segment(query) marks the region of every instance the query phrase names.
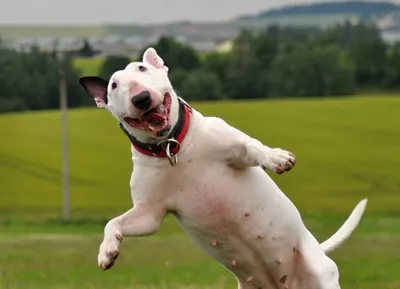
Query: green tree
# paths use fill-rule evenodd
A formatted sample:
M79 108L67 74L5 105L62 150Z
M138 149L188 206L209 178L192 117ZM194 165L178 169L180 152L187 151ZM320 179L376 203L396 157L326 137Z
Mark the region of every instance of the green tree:
M399 88L400 86L400 42L397 42L389 49L388 54L388 59L385 71L385 75L383 83L384 87L391 88Z
M59 108L58 87L59 80L58 75L58 63L51 53L43 52L33 46L29 52L18 52L6 49L4 47L0 49L0 79L2 86L0 87L1 111L31 110ZM65 64L65 68L67 79L69 106L80 106L87 103L85 96L77 81L79 74L72 66L71 62L67 59Z
M368 39L364 40L354 41L351 45L350 50L352 54L352 59L355 65L356 80L358 84L371 86L372 85L377 86L381 84L385 74L385 67L387 63L386 45L382 39Z
M199 69L188 72L178 92L185 100L214 100L223 99L224 95L222 89L221 84L216 74L212 72Z
M314 45L338 45L344 50L348 50L351 54L352 63L354 63L355 75L357 83L364 86L380 86L385 76L385 72L387 64L387 46L381 37L379 29L374 24L359 23L354 25L349 22L343 23L320 33L317 38Z
M176 68L169 70L169 79L175 91L179 92L184 82L187 75L187 71L183 69L179 68L175 69Z
M329 47L315 47L313 50L308 47L299 47L291 52L279 54L274 60L271 66L269 74L270 95L277 97L286 97L325 96L351 94L354 93L355 87L354 78L354 74L352 66L347 60L338 47L331 46Z
M217 75L222 86L225 92L228 90L225 86L227 82L227 76L231 61L232 61L232 54L230 53L221 53L213 52L211 53L207 53L204 57L202 61L202 67L205 71L209 71L216 74Z
M84 39L83 46L78 52L81 56L88 57L92 57L94 56L96 52L92 47L87 39Z
M261 98L266 96L267 92L267 84L265 76L267 69L257 57L257 55L254 50L254 44L258 37L252 32L244 30L240 34L235 40L232 52L226 74L224 85L225 92L228 98Z
M100 69L100 71L99 75L105 79L109 79L115 71L126 69L124 68L132 61L129 57L117 55L111 55L106 57Z
M172 38L163 36L159 38L156 44L151 45L157 52L164 61L165 65L170 68L176 69L181 68L179 69L190 70L200 68L200 61L198 56L195 50L189 46L176 41ZM145 49L140 53L140 56L144 54Z

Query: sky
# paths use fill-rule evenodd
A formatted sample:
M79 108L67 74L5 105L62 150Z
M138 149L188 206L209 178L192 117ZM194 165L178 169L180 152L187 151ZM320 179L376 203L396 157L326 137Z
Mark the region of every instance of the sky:
M212 0L100 0L0 0L0 24L90 24L113 23L136 23L140 24L163 23L173 21L189 20L192 21L219 21L228 20L244 14L254 14L267 9L279 7L286 5L317 2L315 0ZM400 0L394 0L389 2L400 4ZM320 0L319 2L330 2L333 0ZM387 2L383 0L376 0L376 2Z

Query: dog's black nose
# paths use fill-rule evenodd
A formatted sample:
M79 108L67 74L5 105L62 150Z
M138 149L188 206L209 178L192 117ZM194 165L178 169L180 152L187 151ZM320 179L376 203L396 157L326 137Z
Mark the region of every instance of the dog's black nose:
M131 100L132 104L137 108L143 110L145 110L149 108L151 104L151 96L149 92L150 91L143 91L137 95L133 96Z

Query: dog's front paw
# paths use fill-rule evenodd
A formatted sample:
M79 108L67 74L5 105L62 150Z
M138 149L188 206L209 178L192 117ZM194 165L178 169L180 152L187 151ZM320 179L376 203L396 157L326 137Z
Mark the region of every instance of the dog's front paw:
M265 171L266 168L270 169L278 174L282 174L282 173L290 170L294 167L296 160L296 156L292 153L288 151L280 149L281 148L272 148L274 149L269 149L266 153L266 157L265 162L261 165Z
M107 239L104 239L101 245L100 246L98 257L98 266L103 270L107 270L111 268L114 264L115 260L118 258L119 254L119 245L122 240L122 236L118 235L116 235L112 237Z

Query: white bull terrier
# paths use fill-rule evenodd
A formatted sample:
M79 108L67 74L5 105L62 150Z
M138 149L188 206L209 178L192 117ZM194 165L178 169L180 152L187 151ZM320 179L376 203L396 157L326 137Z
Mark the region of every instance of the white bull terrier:
M268 169L280 174L291 169L295 163L295 155L279 148L271 148L229 125L222 119L215 117L205 117L190 106L175 93L168 77L168 69L153 48L148 48L143 56L143 62L131 62L125 69L114 73L108 81L95 76L82 77L79 81L85 90L95 101L97 106L106 108L120 122L120 126L131 141L134 167L130 182L133 208L108 222L104 230L104 239L99 249L98 266L104 270L109 269L114 263L119 254L119 245L123 238L156 234L167 213L172 213L185 231L199 247L219 262L237 278L239 289L340 289L338 267L326 254L341 245L351 234L358 224L364 212L367 200L361 200L344 224L331 238L320 244L305 226L296 207L264 171Z

